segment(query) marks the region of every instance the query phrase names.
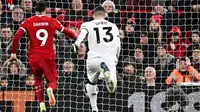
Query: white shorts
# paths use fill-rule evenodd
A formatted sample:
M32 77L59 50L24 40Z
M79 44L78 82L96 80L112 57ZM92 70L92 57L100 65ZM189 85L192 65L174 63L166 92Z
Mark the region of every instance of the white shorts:
M116 70L116 65L114 61L112 62L108 60L106 60L102 58L91 58L93 59L88 59L87 62L87 74L88 80L92 83L97 83L98 79L102 78L101 79L103 78L101 76L100 78L101 68L100 66L101 62L105 62L110 71L111 77L110 77L112 81L117 81Z

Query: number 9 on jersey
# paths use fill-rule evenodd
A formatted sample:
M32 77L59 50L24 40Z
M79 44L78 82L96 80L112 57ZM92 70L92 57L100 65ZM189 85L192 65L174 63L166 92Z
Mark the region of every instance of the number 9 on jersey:
M40 46L44 46L47 40L48 36L48 32L44 29L39 29L36 33L37 40L38 39L42 41L42 42ZM41 34L42 32L44 36L42 38Z

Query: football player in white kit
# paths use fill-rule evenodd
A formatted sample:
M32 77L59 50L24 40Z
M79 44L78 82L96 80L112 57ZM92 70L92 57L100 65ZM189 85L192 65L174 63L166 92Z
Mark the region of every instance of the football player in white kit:
M91 22L86 22L82 24L80 29L80 33L76 41L73 45L74 49L76 53L82 41L83 41L86 36L88 40L89 52L88 50L87 67L87 72L88 82L86 85L86 89L88 97L89 97L92 109L93 112L98 112L97 101L97 95L98 91L97 82L100 75L101 73L102 75L103 73L106 84L107 90L108 88L109 93L114 93L116 89L117 83L116 69L116 65L118 62L118 58L120 54L121 45L120 44L119 31L116 25L104 19L107 15L103 7L100 6L95 8L93 16L94 20L90 21Z

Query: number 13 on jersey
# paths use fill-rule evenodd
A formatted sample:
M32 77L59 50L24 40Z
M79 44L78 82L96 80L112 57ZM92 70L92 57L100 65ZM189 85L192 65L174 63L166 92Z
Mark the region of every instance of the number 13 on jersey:
M111 38L108 39L104 37L103 40L108 43L109 41L110 43L113 39L113 36L111 32L110 32L112 29L112 27L103 27L103 30L106 30L106 35L107 35ZM95 27L97 28L94 28L95 33L96 32L97 41L98 45L100 43L100 39L99 28Z

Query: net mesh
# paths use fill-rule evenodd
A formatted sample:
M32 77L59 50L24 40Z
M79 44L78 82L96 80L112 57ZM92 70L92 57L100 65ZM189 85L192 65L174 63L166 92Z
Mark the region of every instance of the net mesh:
M199 76L198 71L200 71L199 26L199 22L200 0L114 0L110 1L98 0L46 0L49 6L48 11L49 16L55 18L64 25L78 34L81 23L92 20L93 9L97 6L102 5L106 10L108 14L107 20L116 24L119 29L122 48L117 67L118 75L117 74L118 82L117 91L113 94L109 94L103 80L98 80L98 87L99 91L97 104L100 112L165 112L196 112L200 111L199 92ZM27 50L29 42L27 33L21 39L19 49L17 53L18 60L14 61L8 61L11 53L11 44L13 35L15 34L21 22L26 18L30 17L35 14L34 9L36 0L24 0L20 1L16 0L0 0L0 23L1 27L0 56L1 74L0 87L0 110L3 112L21 112L25 111L30 112L39 112L39 105L33 88L34 80L27 61ZM73 53L70 46L75 41L67 38L60 32L55 32L54 46L57 60L58 80L58 86L55 95L57 101L56 106L52 108L48 104L48 100L45 92L45 100L47 111L56 112L90 112L91 110L89 99L85 94L85 86L87 82L86 69L86 63L88 47L87 39L82 43L78 54ZM173 69L177 69L177 59L181 59L186 56L190 58L191 66L196 69L191 73L192 68L184 76L185 72L180 72L179 76L174 74L171 77ZM156 71L156 75L153 73L146 73L145 70L149 66L154 67ZM44 79L44 85L46 88L46 80ZM183 81L188 83L180 85Z

